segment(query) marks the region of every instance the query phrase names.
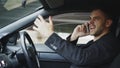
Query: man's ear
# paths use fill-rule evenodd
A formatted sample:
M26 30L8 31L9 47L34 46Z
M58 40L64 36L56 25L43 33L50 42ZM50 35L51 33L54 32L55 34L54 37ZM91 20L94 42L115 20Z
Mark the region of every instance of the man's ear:
M109 18L106 22L106 27L110 27L112 23L112 20L110 19Z

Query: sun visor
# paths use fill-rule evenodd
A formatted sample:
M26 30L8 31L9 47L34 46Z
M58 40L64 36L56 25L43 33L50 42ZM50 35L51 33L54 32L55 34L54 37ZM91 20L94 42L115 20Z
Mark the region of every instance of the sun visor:
M46 10L47 9L52 9L60 7L64 5L64 0L40 0L40 1Z

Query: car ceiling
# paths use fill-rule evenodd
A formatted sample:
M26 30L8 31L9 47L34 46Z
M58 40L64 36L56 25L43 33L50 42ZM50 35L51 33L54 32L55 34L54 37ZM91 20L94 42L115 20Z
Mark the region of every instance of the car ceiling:
M47 9L51 10L63 8L64 10L64 8L67 9L77 9L78 11L78 9L82 11L90 11L94 8L99 7L105 7L106 9L110 9L110 11L113 11L114 9L115 13L120 11L118 7L119 6L120 6L119 2L118 1L120 0L40 0L46 10Z

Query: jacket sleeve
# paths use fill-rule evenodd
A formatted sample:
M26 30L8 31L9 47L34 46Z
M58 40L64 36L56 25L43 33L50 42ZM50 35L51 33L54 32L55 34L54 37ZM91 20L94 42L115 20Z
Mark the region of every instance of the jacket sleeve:
M99 46L99 44L94 44L91 46L86 48L82 48L78 46L76 46L58 36L57 34L53 33L48 39L45 43L47 46L54 50L59 54L71 62L76 65L98 65L103 63L103 62L105 63L112 60L110 59L114 56L112 56L108 53L107 52L105 46L104 48L104 43L103 46Z

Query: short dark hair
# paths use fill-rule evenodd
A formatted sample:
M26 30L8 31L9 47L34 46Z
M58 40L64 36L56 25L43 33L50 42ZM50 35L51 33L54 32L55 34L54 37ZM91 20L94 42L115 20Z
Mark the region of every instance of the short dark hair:
M100 8L95 8L91 11L97 10L101 10L104 14L107 19L109 19L113 20L115 16L113 12L109 9L108 8L104 8L98 7Z

